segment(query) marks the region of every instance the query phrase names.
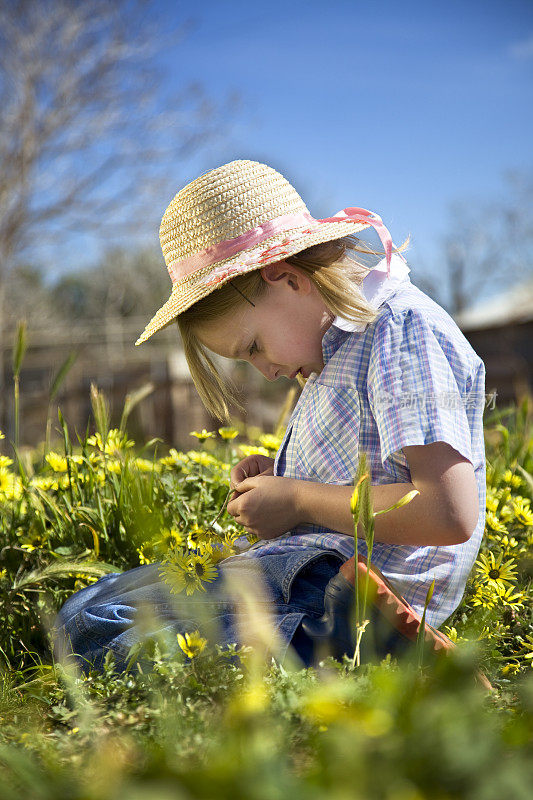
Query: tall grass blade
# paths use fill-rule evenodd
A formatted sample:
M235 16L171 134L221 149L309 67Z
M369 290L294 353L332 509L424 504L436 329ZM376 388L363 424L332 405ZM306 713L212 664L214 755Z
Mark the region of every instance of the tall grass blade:
M26 320L19 321L13 353L13 371L14 377L18 378L27 346L26 328L27 326Z
M119 427L119 431L124 434L127 422L127 421L132 410L144 399L153 392L155 387L153 383L149 382L138 389L126 395L122 414Z
M364 483L364 495L365 511L368 515L368 523L365 529L365 538L367 549L367 569L366 573L362 615L364 621L366 617L367 602L371 563L374 540L375 526L372 509L371 486L370 477Z
M15 447L17 450L19 446L20 411L19 405L20 401L20 392L19 379L20 371L27 346L26 333L26 320L19 321L13 352L13 367L14 389L14 405Z
M100 435L103 449L105 449L105 445L109 430L110 415L109 404L103 392L97 388L95 384L91 383L90 391L91 397L91 403L97 431Z
M274 430L274 436L279 437L285 426L286 421L293 407L298 389L294 386L289 389L282 407Z
M523 468L521 465L517 464L517 468L523 476L527 483L531 491L533 492L533 475Z
M50 386L48 399L45 438L45 443L42 464L43 469L45 462L45 457L49 450L50 446L51 422L51 406L69 371L77 358L77 353L72 351L61 365L55 377L52 381Z
M63 561L52 563L40 570L34 570L26 574L12 584L12 591L19 591L28 587L38 585L48 580L67 577L77 574L81 574L93 577L101 577L107 573L120 571L116 566L102 562L97 563L91 562L74 562Z
M354 480L354 490L351 500L351 510L354 520L354 548L355 570L355 606L356 644L352 660L352 668L360 665L360 643L362 634L365 626L361 619L360 610L360 594L358 564L358 527L361 514L362 500L362 491L360 487L369 477L369 472L367 472L367 459L366 452L362 451L359 458L358 467ZM364 520L362 520L363 528L366 531L364 524Z
M427 609L433 595L435 584L435 579L433 579L427 592L420 626L417 637L417 659L419 668L422 668L423 662L423 655L425 639L425 622Z
M65 456L67 463L67 470L69 482L69 490L71 505L74 505L73 487L71 463L72 449L68 428L60 408L58 408L58 417L62 428L64 443Z
M51 384L49 392L49 401L53 402L68 373L77 359L78 353L74 351L72 351L63 362L60 366Z

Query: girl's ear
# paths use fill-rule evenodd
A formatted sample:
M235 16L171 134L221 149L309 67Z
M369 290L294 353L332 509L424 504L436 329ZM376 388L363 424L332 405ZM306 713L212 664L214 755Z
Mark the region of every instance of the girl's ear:
M308 277L297 270L292 266L282 261L267 265L260 270L263 278L267 283L274 283L285 278L293 289L307 290L310 285L310 281Z
M287 271L287 265L283 262L278 262L267 265L260 270L262 276L264 280L270 283L280 280Z

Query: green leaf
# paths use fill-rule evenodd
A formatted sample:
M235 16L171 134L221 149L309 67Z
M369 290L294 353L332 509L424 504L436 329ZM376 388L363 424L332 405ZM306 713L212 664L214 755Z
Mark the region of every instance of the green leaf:
M407 493L394 504L386 509L380 511L374 512L374 517L378 515L387 513L395 509L402 507L406 505L412 501L416 495L421 493L416 489Z
M71 545L69 546L59 546L54 549L54 553L63 556L71 556L75 554L79 549L77 545Z

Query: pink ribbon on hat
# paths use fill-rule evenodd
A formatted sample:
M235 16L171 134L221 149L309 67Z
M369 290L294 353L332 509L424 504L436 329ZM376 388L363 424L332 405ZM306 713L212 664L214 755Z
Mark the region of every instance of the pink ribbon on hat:
M384 247L386 255L387 271L387 277L390 277L390 266L392 251L392 239L390 234L379 215L365 209L356 207L347 207L332 217L319 220L321 223L326 222L347 221L352 220L355 222L362 222L374 227ZM403 255L399 253L400 257L405 261Z
M223 241L181 260L175 260L169 263L167 268L173 284L187 276L206 266L232 257L240 252L256 245L276 234L304 225L318 226L323 223L334 222L349 222L360 223L374 227L380 238L385 249L387 264L387 277L390 273L390 264L392 249L392 239L389 232L378 215L365 209L354 207L349 207L340 211L332 217L318 220L307 212L300 212L292 214L283 215L268 221L234 238ZM308 233L312 230L308 229L299 233ZM238 267L234 267L231 271L238 272ZM231 270L223 264L222 269Z

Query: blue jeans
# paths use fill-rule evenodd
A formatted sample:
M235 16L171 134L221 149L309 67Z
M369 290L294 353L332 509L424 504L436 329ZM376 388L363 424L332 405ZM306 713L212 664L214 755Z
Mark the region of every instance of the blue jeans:
M128 651L134 645L150 636L163 636L176 647L176 634L198 629L211 643L244 645L255 640L258 625L257 606L267 611L277 640L276 657L283 659L291 642L306 667L312 663L313 644L299 627L306 614L315 618L322 616L325 586L338 571L344 559L337 552L313 547L304 547L285 552L251 556L237 555L219 562L217 579L206 585L206 592L196 591L191 595L173 594L159 572L160 564L147 564L122 573L111 573L71 596L64 604L55 620L55 651L59 659L72 654L84 673L91 668L101 670L106 653L111 650L115 658L115 669L126 669ZM257 588L259 600L251 610L247 601L228 590L227 580Z

